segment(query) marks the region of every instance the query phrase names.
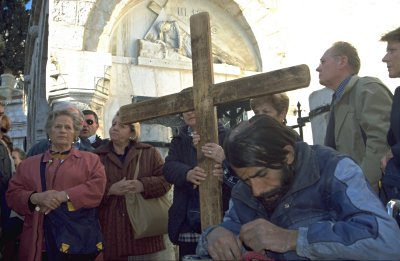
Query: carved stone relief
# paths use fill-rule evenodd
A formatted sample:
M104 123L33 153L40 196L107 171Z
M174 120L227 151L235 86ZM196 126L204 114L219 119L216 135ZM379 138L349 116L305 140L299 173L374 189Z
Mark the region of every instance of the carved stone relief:
M185 7L181 1L166 1L162 7L155 1L151 1L147 8L156 14L156 18L152 23L146 34L142 39L138 39L138 57L172 60L185 61L190 61L191 57L191 44L189 24L189 17L193 14L203 11L201 3L191 8ZM241 36L234 30L244 30L232 26L227 30L220 30L220 26L223 26L221 19L223 20L222 9L209 16L216 21L211 21L211 28L213 40L212 44L213 54L213 62L216 64L226 64L235 66L245 70L257 70L255 64L249 64L251 52L244 39L240 39ZM238 45L242 47L240 52L235 53L230 51L232 45ZM191 6L192 0L184 3L187 6ZM247 57L244 53L248 53Z
M184 30L177 20L173 20L173 17L170 17L166 14L164 9L162 9L157 18L152 25L150 29L143 39L155 43L162 48L155 48L162 50L162 58L168 58L175 55L168 55L173 52L186 57L191 58L191 41L189 33ZM143 44L142 47L147 47L152 45L147 45ZM139 52L140 56L142 51L140 48Z

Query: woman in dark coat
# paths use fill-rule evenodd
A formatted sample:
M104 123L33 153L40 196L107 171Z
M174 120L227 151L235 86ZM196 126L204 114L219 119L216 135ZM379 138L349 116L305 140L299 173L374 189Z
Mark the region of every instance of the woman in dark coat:
M381 166L382 170L384 170L388 161L393 158L396 165L400 166L400 87L397 87L394 94L391 113L390 122L390 127L387 136L387 141L391 148L387 152L381 161Z
M199 194L198 186L206 177L205 171L197 166L197 155L196 146L200 139L196 131L196 119L194 111L181 114L186 125L181 128L179 134L172 139L168 154L165 161L163 172L167 181L174 185L173 203L169 211L168 231L171 242L179 246L179 260L182 260L183 256L194 254L201 231L200 225ZM222 188L224 208L226 210L230 196L230 189L224 184ZM225 132L221 124L218 129L219 135L219 142L222 144Z
M95 151L99 156L105 167L107 179L106 189L103 200L99 208L99 216L105 241L104 258L106 260L148 260L165 260L156 254L165 248L163 235L142 238L135 240L134 233L126 208L125 195L128 193L140 193L145 199L161 197L167 193L171 187L162 174L163 160L157 149L149 145L137 141L140 132L140 128L139 124L123 124L120 120L119 113L113 118L112 125L109 132L110 136L110 142L100 147ZM140 149L142 152L140 159L139 172L137 180L133 179Z

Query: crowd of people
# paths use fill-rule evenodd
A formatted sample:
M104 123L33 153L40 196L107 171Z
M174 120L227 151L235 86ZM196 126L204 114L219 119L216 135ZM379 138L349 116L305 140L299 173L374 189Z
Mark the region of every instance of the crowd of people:
M0 103L0 169L1 225L0 250L3 260L166 260L162 252L166 247L164 235L136 238L127 209L125 196L131 193L140 193L145 200L163 197L173 186L173 197L168 219L168 237L178 250L176 259L183 260L190 256L220 260L299 260L303 259L398 260L400 256L400 229L394 218L387 213L384 202L379 199L379 182L389 164L400 168L400 87L393 94L378 78L358 76L361 64L356 48L347 42L335 42L322 56L317 69L320 84L334 91L324 145L308 145L285 123L290 101L285 92L251 99L250 104L255 116L242 122L228 132L220 123L218 129L219 143L206 142L200 147L195 111L184 112L181 116L185 124L173 138L165 161L156 147L140 142L140 123L126 124L121 122L119 112L115 112L109 132L109 140L98 137L99 117L94 110L81 110L73 103L61 102L48 114L45 126L47 137L30 147L28 152L13 146L12 140L7 134L13 123L5 112L5 104ZM209 174L197 164L198 152L214 161L213 176L221 182L224 218L220 224L202 229L201 221L199 187ZM400 78L400 27L382 36L381 41L387 42L387 49L382 61L387 64L390 78ZM76 254L73 246L58 242L57 230L74 215L80 216L76 225L82 226L79 249ZM135 174L136 166L140 166L137 178Z

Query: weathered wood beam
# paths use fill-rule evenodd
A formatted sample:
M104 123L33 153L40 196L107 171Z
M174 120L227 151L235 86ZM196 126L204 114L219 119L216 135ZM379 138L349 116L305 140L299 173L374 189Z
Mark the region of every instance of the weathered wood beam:
M200 200L201 226L204 230L207 226L219 224L222 220L222 194L220 181L215 177L211 175L215 164L213 160L205 157L200 148L208 142L212 142L218 144L218 128L216 110L213 99L213 88L214 76L213 71L210 20L208 13L201 13L190 17L190 25L192 53L193 81L194 86L192 89L194 100L194 108L196 116L196 130L199 134L201 138L197 146L197 163L208 175L206 179L202 182L199 188Z
M254 75L216 84L212 84L211 88L211 95L215 106L226 103L248 99L260 96L299 89L309 86L310 80L310 72L307 65L299 65L269 72ZM179 93L173 94L134 104L125 105L120 108L120 113L121 121L125 123L139 122L143 120L155 118L187 111L194 110L193 93L193 86Z

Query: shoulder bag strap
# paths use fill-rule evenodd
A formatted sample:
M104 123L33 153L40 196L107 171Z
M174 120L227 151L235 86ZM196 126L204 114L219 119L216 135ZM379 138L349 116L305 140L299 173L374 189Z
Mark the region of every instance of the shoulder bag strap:
M43 161L44 158L44 154L43 154L40 161L40 170L41 180L42 190L43 192L46 191L46 183L45 174L46 166L46 162Z
M134 175L134 178L132 179L137 179L139 171L140 160L142 152L142 150L139 150L139 154L136 167Z

